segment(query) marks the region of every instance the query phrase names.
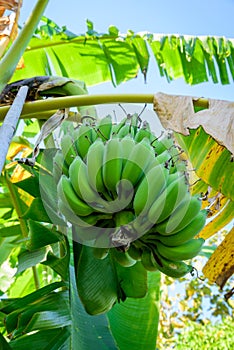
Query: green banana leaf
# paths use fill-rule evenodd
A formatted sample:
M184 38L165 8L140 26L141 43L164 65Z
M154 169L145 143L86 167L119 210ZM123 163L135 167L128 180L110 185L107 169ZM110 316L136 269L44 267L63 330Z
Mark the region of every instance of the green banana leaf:
M63 350L76 349L79 343L79 350L88 350L92 349L107 350L115 350L119 349L112 335L108 319L106 315L100 315L92 316L88 315L83 306L78 295L77 291L75 273L74 269L71 265L70 270L70 297L71 313L72 325L71 330L70 345Z
M136 349L143 350L155 350L157 337L160 307L160 272L148 272L148 293L144 298L138 299L129 298L123 303L115 305L115 307L110 310L107 315L109 320L112 333L118 345L121 350L132 350Z
M113 32L113 26L109 27L109 32L100 34L90 29L90 22L88 22L88 32L83 35L76 35L58 27L55 33L54 28L54 23L43 16L44 24L36 30L38 37L32 38L23 56L24 62L24 67L15 71L12 81L23 79L39 75L50 75L53 70L57 76L71 77L86 82L87 86L109 81L116 85L134 78L138 75L139 69L146 76L150 58L156 62L161 76L166 78L168 82L175 79L182 78L189 84L196 84L210 80L215 83L229 84L234 78L234 61L233 57L234 47L233 39L222 37L209 36L205 37L182 35L154 34L156 33L141 34L130 31L124 35L119 34L117 27ZM149 53L148 45L154 54Z
M7 341L5 339L1 333L0 334L0 346L1 350L10 350L12 349L9 345Z

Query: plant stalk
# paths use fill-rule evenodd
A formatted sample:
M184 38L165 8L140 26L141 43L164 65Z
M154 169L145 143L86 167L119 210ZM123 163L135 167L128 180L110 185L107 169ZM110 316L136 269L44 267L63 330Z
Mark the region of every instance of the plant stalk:
M27 86L22 86L19 90L8 112L0 129L1 150L0 155L0 173L1 173L4 166L6 157L9 147L10 144L15 132L20 115L25 101L27 96L28 88Z
M81 106L97 105L101 104L122 103L144 103L153 104L154 94L110 94L102 95L96 94L98 95L80 95L61 97L45 100L41 100L25 103L22 111L21 118L27 119L27 118L45 119L46 115L43 112L47 112L48 116L53 114L54 110L67 108ZM209 103L207 99L200 98L198 99L193 99L194 107L199 107L208 108ZM5 106L0 108L0 121L2 120L9 109L9 106ZM42 117L39 116L42 111ZM50 110L52 112L48 113Z
M43 15L45 9L49 1L50 0L38 0L31 14L28 18L25 24L19 34L17 38L2 59L0 63L0 70L1 74L0 85L0 94L7 83L8 83L12 76L20 59L27 47L29 42L35 31L42 15Z

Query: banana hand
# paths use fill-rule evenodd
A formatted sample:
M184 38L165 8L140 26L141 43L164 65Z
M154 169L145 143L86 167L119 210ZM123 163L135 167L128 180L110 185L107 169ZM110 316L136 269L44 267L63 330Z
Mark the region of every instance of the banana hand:
M201 238L197 238L199 239L192 239L180 245L171 247L165 245L160 242L157 242L157 249L161 256L162 256L167 259L174 261L179 261L191 259L199 254L200 250L201 250L205 240Z

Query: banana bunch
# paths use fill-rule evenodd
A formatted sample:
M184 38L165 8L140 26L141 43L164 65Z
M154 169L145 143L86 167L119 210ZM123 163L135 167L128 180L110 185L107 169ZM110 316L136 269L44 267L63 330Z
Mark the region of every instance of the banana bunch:
M192 266L183 261L191 259L198 254L205 240L195 238L205 224L207 214L206 210L201 210L201 200L197 197L190 194L185 164L180 158L180 151L175 145L172 137L168 136L158 139L151 130L148 122L140 123L138 115L126 116L120 123L114 123L109 115L96 122L83 122L73 133L64 135L61 140L61 146L54 158L53 175L57 184L58 210L65 218L69 222L76 227L76 238L79 242L92 246L94 258L105 259L108 254L118 263L122 266L129 267L140 261L147 271L159 270L169 276L178 278L193 270Z

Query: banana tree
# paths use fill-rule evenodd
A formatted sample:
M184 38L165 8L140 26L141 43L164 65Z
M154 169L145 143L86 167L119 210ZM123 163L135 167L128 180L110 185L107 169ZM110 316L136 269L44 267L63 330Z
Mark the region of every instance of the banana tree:
M233 181L232 145L228 137L213 134L207 123L192 125L183 121L196 116L223 116L223 111L231 111L228 116L227 136L233 122L232 104L222 103L220 112L214 101L186 98L186 108L181 107L177 96L129 95L89 96L85 87L110 80L115 85L136 77L140 69L146 79L150 56L148 46L152 48L161 75L166 77L168 81L182 76L188 84L198 84L211 78L213 82L218 82L218 73L222 84L229 84L228 69L234 77L233 52L233 40L211 37L206 38L151 34L141 35L130 32L126 35L121 35L116 27L112 26L107 34L98 34L89 21L86 35L77 36L58 26L50 20L42 17L43 25L37 29L37 36L33 36L35 28L48 1L39 1L29 22L1 61L0 70L6 72L1 81L0 116L2 121L21 86L29 86L28 101L19 115L26 120L26 126L20 137L14 138L11 143L6 164L1 177L2 189L1 252L1 263L10 258L12 267L17 267L16 275L7 291L8 298L1 301L1 325L4 337L0 338L4 349L20 349L33 343L34 348L122 349L141 348L155 349L156 344L160 297L160 271L145 273L140 263L126 269L111 271L109 260L97 260L93 263L88 249L71 239L75 233L70 228L64 236L66 226L54 209L52 197L49 208L45 206L42 199L47 190L40 187L40 172L38 166L50 172L57 149L51 131L61 123L65 115L79 121L87 110L80 107L111 102L130 102L152 103L165 128L173 130L176 140L186 152L187 158L196 169L192 190L194 194L203 192L206 197L204 208L210 202L210 221L199 234L207 239L233 220L233 190L230 185ZM231 243L234 232L230 231L225 240L204 269L206 276L222 287L233 271ZM37 166L31 167L23 162L20 166L14 159L21 151L23 158L38 150L24 136L36 136L39 132L47 147L37 155ZM86 312L92 313L93 306L81 303L80 298L92 293L97 286L101 290L97 295L98 304L104 307L97 316L91 316ZM68 112L60 114L55 110L78 106L78 113ZM32 118L51 121L40 125L41 133ZM211 266L217 266L217 257L222 256L222 261L214 271ZM63 124L65 132L70 130L69 122ZM83 273L82 268L85 264L90 266ZM77 266L79 266L78 283L76 279ZM20 64L15 71L16 66L23 52ZM110 300L117 290L119 295ZM130 283L133 278L135 282L134 288ZM76 286L80 283L79 296ZM113 307L105 308L113 304L112 299L116 303ZM94 286L102 279L102 285Z

